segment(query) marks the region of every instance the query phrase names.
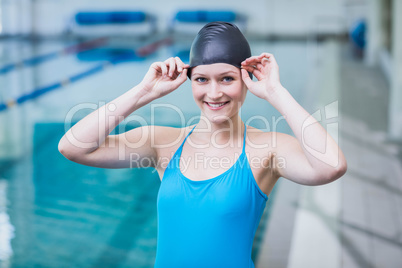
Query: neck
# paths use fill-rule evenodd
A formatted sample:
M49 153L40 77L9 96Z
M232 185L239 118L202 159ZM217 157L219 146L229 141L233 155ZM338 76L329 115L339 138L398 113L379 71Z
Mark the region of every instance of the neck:
M242 139L244 130L244 124L241 119L238 115L228 120L223 121L215 122L208 120L206 116L201 115L200 121L198 123L194 131L194 132L198 132L197 136L201 139L205 141L211 141L211 142L219 145L226 144L231 144L235 141L239 141Z

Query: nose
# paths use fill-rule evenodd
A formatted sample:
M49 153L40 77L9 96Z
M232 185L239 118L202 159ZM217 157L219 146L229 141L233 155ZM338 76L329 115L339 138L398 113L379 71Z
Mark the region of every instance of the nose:
M213 81L210 85L210 86L207 93L208 98L212 100L219 100L223 95L223 93L220 88L219 84L215 81Z

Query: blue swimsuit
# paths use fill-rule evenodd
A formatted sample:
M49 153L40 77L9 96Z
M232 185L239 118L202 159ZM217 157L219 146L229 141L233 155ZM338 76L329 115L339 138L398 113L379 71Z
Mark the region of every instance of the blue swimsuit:
M268 198L266 194L261 191L254 178L245 153L246 126L244 132L243 149L235 164L223 173L213 178L200 181L191 180L183 175L179 167L179 162L184 142L194 129L194 127L186 137L171 159L165 171L157 197L158 223L157 251L156 255L155 268L224 268L228 267L253 268L254 264L251 258L252 245L256 230Z

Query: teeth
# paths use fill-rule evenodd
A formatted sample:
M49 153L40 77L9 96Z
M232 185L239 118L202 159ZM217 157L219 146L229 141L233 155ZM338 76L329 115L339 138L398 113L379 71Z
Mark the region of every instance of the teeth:
M216 108L224 105L225 103L218 104L214 104L208 103L209 106Z

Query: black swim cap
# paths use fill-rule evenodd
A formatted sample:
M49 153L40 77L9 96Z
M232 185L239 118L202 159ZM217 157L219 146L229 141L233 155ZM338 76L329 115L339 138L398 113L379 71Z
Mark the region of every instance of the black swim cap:
M241 62L251 56L251 52L250 47L246 39L237 26L231 23L219 21L215 21L207 24L199 31L192 44L190 52L190 67L187 73L188 77L191 78L191 69L196 66L201 65L205 65L217 63L226 63L241 68ZM250 79L252 75L249 71Z

